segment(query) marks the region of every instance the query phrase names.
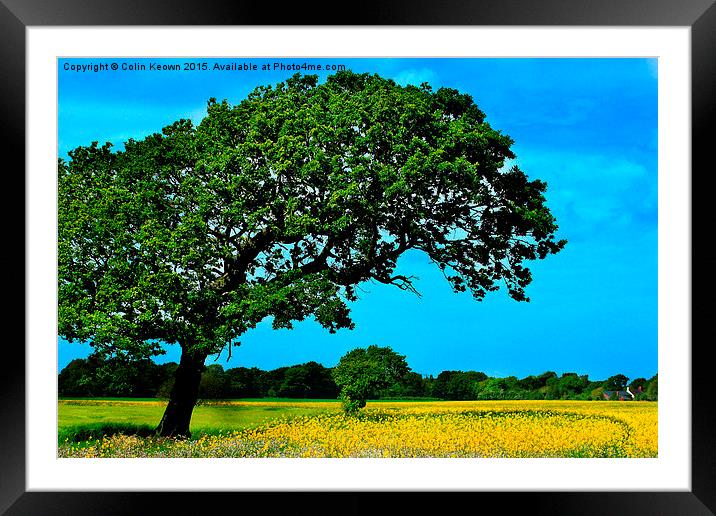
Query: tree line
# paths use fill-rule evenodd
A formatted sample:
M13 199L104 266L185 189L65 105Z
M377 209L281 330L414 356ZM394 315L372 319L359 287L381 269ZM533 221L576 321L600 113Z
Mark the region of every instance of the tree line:
M612 394L611 399L618 399L614 392L625 393L628 386L638 400L658 400L658 376L631 379L620 373L603 380L590 380L588 375L566 372L560 375L552 371L520 378L515 376L493 377L478 371L443 371L436 376L424 375L409 370L397 378L366 393L370 399L412 399L479 400L526 399L603 400L605 393ZM199 390L199 399L283 398L336 399L341 391L334 380L333 369L311 361L306 363L269 370L241 367L225 369L221 364L212 364L205 367L201 375ZM169 398L178 364L173 362L158 364L149 359L130 362L116 357L108 360L92 354L86 359L73 359L58 375L58 392L60 397L116 397Z

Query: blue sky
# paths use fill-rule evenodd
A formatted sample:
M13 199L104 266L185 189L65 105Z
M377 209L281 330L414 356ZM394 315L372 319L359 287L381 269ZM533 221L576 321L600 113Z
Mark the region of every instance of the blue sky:
M531 303L516 303L502 290L489 294L481 304L467 294L453 294L439 271L419 252L408 252L398 263L399 269L420 277L416 284L422 298L389 286L365 283L359 300L351 305L356 328L331 335L311 320L297 324L293 330L272 330L268 321L242 337L229 362L224 354L216 361L226 368L242 366L267 369L314 360L331 367L349 350L374 344L391 347L405 356L414 372L437 375L442 370L478 370L494 376L538 374L547 370L588 374L595 380L621 373L631 378L652 376L657 370L657 59L340 59L286 60L312 64L344 64L353 71L377 73L403 84L428 82L435 88L446 85L471 94L491 125L512 136L518 165L531 177L548 182L547 201L560 226L558 236L570 241L561 253L530 264L534 279L528 290ZM64 70L64 63L146 63L150 60L105 60L75 59L58 61L58 154L62 157L75 146L110 141L119 147L130 137L137 139L159 130L179 118L202 119L209 96L237 103L258 85L279 82L295 71L123 71L77 72ZM90 346L58 340L58 367L63 368L72 358L88 356ZM178 361L179 348L171 345L158 362ZM267 59L206 60L211 69L214 62L265 63ZM166 63L182 63L186 60L151 60Z

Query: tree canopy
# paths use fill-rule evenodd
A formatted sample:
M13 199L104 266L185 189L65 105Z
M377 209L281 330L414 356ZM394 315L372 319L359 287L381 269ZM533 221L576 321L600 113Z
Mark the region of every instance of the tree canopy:
M618 374L608 378L603 385L605 389L609 390L622 391L626 389L629 378L622 374Z
M555 240L556 222L546 205L544 181L529 179L517 166L508 167L513 140L490 126L470 96L449 88L402 86L379 75L339 72L319 84L317 76L295 76L274 86L260 86L235 106L209 99L206 116L198 126L182 119L143 139L126 141L122 151L96 142L70 151L69 161L59 160L58 226L59 334L71 340L89 341L101 353L143 358L161 352L161 343L180 344L183 353L176 386L194 386L174 395L192 402L206 356L230 347L242 335L270 316L274 328L291 328L293 323L311 316L330 332L353 327L347 302L357 300L355 285L370 280L416 292L413 276L396 272L398 256L411 249L425 252L457 293L468 291L478 300L503 285L514 300L528 301L525 289L532 279L524 260L541 259L560 250L566 241Z
M358 348L351 351L342 357L333 371L333 377L340 390L339 396L342 401L344 410L348 413L355 413L361 408L365 407L368 398L374 396L377 391L401 380L409 371L405 356L398 354L389 347L380 347L372 345L367 348Z

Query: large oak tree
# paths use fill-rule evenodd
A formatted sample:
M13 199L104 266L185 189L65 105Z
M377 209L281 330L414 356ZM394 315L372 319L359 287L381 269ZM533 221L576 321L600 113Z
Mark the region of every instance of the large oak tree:
M439 269L456 292L469 291L478 300L503 285L513 299L524 302L531 275L524 263L559 251L566 242L555 240L556 221L545 204L545 182L529 179L518 167L507 167L512 139L491 127L470 96L448 88L401 86L379 75L337 72L320 85L316 76L296 76L274 86L260 86L235 106L209 99L207 115L197 127L183 119L140 141L130 139L119 152L109 144L78 147L69 153L69 160L59 160L58 237L59 334L70 340L89 341L100 353L142 358L161 352L162 343L180 345L181 357L167 409L156 431L163 436L187 436L205 358L235 344L237 338L270 316L274 328L286 328L311 316L330 332L353 327L347 302L357 300L355 285L371 280L415 292L412 276L396 272L396 260L407 250L422 250Z

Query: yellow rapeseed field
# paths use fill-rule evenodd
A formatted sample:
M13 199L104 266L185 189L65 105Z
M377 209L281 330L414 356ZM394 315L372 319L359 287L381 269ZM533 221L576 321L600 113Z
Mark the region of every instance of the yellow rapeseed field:
M66 443L59 447L60 457L388 457L486 457L495 458L556 457L657 457L657 402L513 401L473 401L468 402L392 402L369 403L360 417L347 417L337 410L329 410L317 415L278 419L255 428L185 440L112 436L84 445ZM290 403L266 402L276 406L290 406ZM242 402L225 402L226 406ZM328 409L336 404L324 404Z

